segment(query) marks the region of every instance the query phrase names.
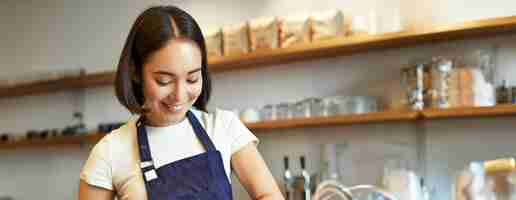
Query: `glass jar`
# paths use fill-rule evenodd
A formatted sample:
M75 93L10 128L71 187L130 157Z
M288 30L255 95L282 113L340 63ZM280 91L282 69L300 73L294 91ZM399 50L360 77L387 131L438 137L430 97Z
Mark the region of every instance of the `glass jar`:
M367 96L351 96L353 97L349 97L347 103L349 112L355 114L359 114L378 111L378 104L376 98Z
M331 97L326 97L322 99L321 98L321 103L322 109L321 116L330 116L337 115L338 113L338 103L337 105L338 98L341 96L335 96Z
M311 98L310 103L311 116L316 117L324 116L325 112L324 110L325 105L324 104L323 99L319 98Z
M408 67L402 69L402 84L405 88L406 98L406 104L413 110L422 110L424 106L423 95L424 87L423 83L423 78L425 65L423 63L419 63L412 66Z
M319 98L308 98L295 103L296 111L294 114L295 117L307 118L317 116L322 116L323 112L323 107L322 100Z
M449 108L451 104L451 98L452 72L454 62L451 59L442 57L434 57L432 60L432 65L430 73L431 79L431 89L430 96L431 98L430 107L437 108Z
M458 57L455 71L458 82L458 88L457 90L459 94L458 102L456 106L492 106L496 104L496 94L494 84L494 77L495 67L494 63L495 53L494 49L476 49L476 50L465 52L463 57Z
M269 105L266 105L261 109L260 110L261 119L266 121L271 120L276 120L277 118L277 111L276 106L272 104L267 104Z
M278 120L287 119L289 119L293 117L293 115L291 111L291 107L292 107L290 103L289 103L284 102L277 105L276 104L277 118Z
M348 97L344 96L334 96L336 97L331 97L331 101L332 101L329 107L330 112L334 113L337 115L343 115L351 113L348 111L347 102Z

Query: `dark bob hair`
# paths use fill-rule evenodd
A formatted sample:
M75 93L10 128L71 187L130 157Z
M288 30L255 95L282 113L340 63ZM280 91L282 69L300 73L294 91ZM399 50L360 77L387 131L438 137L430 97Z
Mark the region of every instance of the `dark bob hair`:
M201 72L202 76L202 89L200 95L193 106L200 110L206 111L206 106L209 100L211 92L211 80L208 72L206 46L203 35L199 26L192 16L186 12L174 6L158 6L147 9L139 15L133 24L127 38L118 63L115 82L115 90L118 101L132 113L144 114L147 111L142 107L144 103L142 69L144 64L151 55L162 48L171 40L175 38L186 38L191 40L197 44L201 52L202 60Z

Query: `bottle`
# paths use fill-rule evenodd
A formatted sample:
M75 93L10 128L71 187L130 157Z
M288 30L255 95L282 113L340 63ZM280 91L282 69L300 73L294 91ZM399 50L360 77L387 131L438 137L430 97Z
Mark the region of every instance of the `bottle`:
M310 200L311 198L311 190L310 186L311 186L310 174L307 172L305 162L305 157L303 156L300 157L300 162L302 170L302 176L304 180L304 200Z
M284 159L284 177L283 175L285 186L285 195L287 200L293 200L293 188L294 178L289 168L289 160L287 156L285 156Z

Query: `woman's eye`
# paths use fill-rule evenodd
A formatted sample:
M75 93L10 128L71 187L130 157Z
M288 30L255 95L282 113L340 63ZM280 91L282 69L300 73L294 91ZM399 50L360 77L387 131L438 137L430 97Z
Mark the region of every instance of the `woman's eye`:
M156 80L157 84L161 86L164 86L170 83L170 81L166 80Z
M187 80L189 84L190 83L195 83L200 79L196 78L194 79L189 79Z

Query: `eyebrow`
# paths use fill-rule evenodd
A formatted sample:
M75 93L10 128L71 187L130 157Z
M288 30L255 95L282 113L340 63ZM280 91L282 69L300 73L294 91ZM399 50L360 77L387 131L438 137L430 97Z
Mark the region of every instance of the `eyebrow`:
M173 76L175 77L176 75L172 73L165 71L158 71L154 72L154 74L158 74L163 75ZM188 75L190 75L197 72L201 71L201 68L197 68L188 72Z

